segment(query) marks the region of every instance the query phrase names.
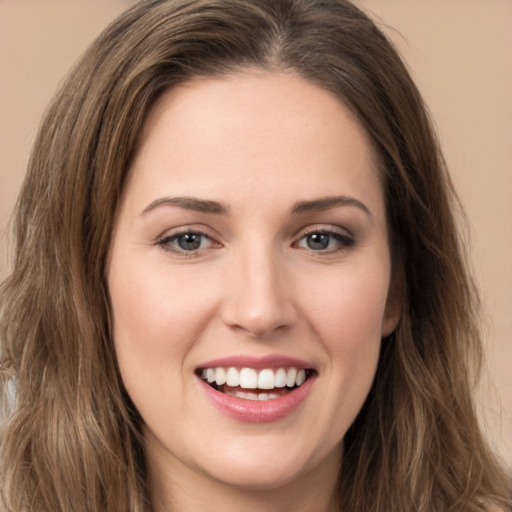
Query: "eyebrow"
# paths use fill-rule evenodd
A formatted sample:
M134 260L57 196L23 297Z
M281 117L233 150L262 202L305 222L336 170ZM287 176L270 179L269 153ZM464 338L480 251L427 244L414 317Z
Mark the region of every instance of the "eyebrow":
M143 211L141 215L144 215L161 206L174 206L185 209L209 214L226 215L229 211L229 207L217 201L201 199L193 197L183 196L185 197L165 197L159 198L150 203ZM330 196L308 201L300 201L294 204L292 210L292 214L298 214L328 210L340 206L353 206L359 208L372 218L371 212L364 203L355 198L342 195L344 196Z
M191 197L164 197L155 200L148 205L143 211L141 215L144 215L157 208L164 205L171 206L176 206L185 209L203 213L216 214L227 214L229 209L228 207L216 201L202 199Z
M353 197L341 195L343 196L330 196L309 201L301 201L296 203L292 209L292 213L296 214L328 210L340 206L353 206L358 208L365 212L368 216L373 217L367 206L359 200Z

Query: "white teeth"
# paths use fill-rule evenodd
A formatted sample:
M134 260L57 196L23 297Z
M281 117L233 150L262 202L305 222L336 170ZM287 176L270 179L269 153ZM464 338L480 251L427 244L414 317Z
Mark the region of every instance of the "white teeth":
M279 368L275 374L275 387L280 388L285 387L286 385L286 370L283 368Z
M289 387L293 387L295 384L296 379L297 375L297 370L294 368L292 368L288 370L286 380L286 386Z
M251 368L242 368L240 372L240 387L247 389L256 389L258 386L258 376L255 370Z
M259 371L252 368L245 367L240 369L233 367L228 368L219 367L215 368L209 368L201 370L201 378L210 384L214 383L219 386L226 384L230 387L240 387L244 389L254 389L271 390L275 388L293 387L302 385L306 379L306 370L293 368L263 369ZM258 398L258 394L248 393L256 396L248 399L257 399L266 400L265 393L259 393L264 395L264 398ZM271 395L270 398L275 398Z
M226 394L239 398L256 401L264 401L277 398L280 396L276 394L257 393L251 392L244 392L236 390L230 390L226 390Z
M232 387L236 387L240 385L240 376L239 371L235 368L229 368L227 371L226 379L226 383L227 385Z
M259 372L258 378L258 389L273 389L275 386L275 382L274 371L270 369L264 369Z
M215 371L215 381L217 385L222 385L226 383L227 376L224 368L216 368Z

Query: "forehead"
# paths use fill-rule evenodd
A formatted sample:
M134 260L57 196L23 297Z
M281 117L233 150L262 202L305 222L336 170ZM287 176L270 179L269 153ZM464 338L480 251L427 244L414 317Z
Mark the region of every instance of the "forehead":
M178 194L212 196L220 193L228 199L243 196L249 191L263 195L279 189L283 202L290 193L304 200L332 194L334 188L341 187L340 193L382 195L377 159L368 135L349 109L333 94L291 73L248 72L215 79L196 79L166 92L156 103L146 122L131 173L131 184L140 194L155 195L159 189Z

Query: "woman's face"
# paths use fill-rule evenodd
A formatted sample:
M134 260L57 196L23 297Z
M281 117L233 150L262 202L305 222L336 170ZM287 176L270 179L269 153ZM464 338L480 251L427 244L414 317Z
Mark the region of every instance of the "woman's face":
M150 470L176 480L185 475L252 489L269 489L304 481L313 475L329 475L334 479L342 457L342 439L363 404L374 378L382 336L391 333L397 321L396 311L387 306L391 264L383 192L372 147L362 127L333 95L292 74L255 72L216 79L195 80L165 94L155 106L145 128L126 188L112 241L108 271L117 357L125 387L142 417Z

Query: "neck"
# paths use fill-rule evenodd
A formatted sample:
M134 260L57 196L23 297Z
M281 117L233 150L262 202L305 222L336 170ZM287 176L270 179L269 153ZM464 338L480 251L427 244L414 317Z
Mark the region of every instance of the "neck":
M333 454L332 460L326 461L321 466L284 484L274 488L259 488L255 486L234 486L218 480L178 462L170 466L148 461L149 488L154 512L194 512L198 510L207 510L211 512L262 512L311 512L335 512L340 510L337 501L337 477L340 460L339 454Z

